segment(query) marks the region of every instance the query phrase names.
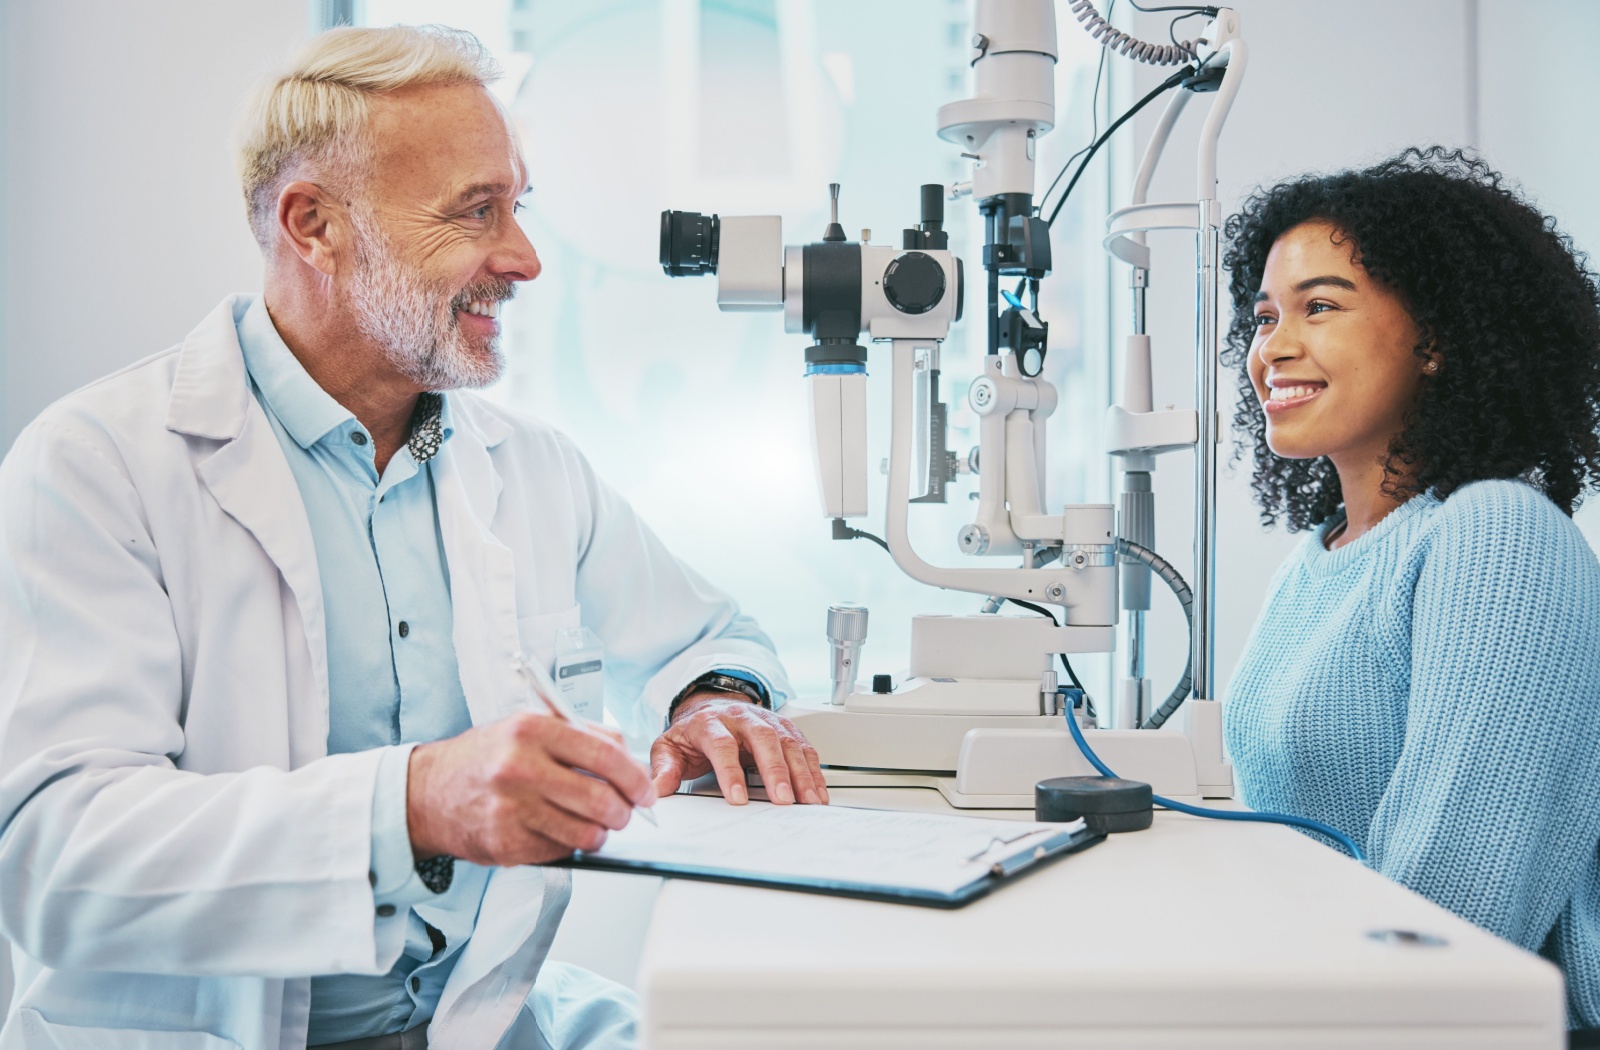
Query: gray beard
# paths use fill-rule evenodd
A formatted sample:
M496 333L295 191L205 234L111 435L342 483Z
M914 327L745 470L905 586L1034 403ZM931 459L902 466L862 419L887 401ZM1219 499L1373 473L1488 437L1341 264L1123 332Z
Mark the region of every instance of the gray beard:
M512 287L508 281L490 288L471 287L454 296L431 286L414 268L406 267L371 218L352 210L355 239L356 266L350 277L347 294L358 330L375 344L399 373L427 391L487 387L500 377L505 366L496 336L476 347L461 329L455 318L456 301L509 298Z

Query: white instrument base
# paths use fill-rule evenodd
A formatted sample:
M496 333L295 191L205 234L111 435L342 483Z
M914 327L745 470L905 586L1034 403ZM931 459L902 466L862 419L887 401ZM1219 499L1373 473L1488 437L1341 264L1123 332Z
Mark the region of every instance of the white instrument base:
M814 699L791 702L782 711L818 750L831 786L935 787L955 808L1033 809L1034 784L1048 777L1096 774L1070 737L1063 716L933 714L862 711ZM1119 776L1152 784L1155 794L1186 800L1232 797L1231 767L1221 761L1220 705L1215 702L1194 702L1189 735L1172 730L1087 730L1086 735L1094 752Z

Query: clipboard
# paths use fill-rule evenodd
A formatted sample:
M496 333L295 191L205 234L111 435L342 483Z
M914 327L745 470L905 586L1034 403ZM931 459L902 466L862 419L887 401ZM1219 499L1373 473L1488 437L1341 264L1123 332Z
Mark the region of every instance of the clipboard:
M736 808L718 797L671 795L656 803L657 829L635 820L595 852L581 851L555 864L573 868L737 884L945 909L960 908L1049 863L1104 841L1104 834L1089 831L1081 820L1065 823L1028 822L943 813L920 813L839 806L780 806L754 801Z

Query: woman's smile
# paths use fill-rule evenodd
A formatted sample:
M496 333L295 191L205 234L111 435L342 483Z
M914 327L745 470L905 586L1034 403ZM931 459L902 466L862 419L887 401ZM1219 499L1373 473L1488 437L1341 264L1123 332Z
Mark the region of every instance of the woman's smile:
M1316 398L1327 386L1326 382L1288 379L1276 377L1268 377L1268 397L1263 406L1268 413L1277 414L1305 405Z

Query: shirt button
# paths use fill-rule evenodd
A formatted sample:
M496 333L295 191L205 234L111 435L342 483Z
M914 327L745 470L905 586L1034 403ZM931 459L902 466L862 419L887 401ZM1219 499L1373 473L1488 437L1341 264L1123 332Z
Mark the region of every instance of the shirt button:
M400 637L404 638L408 636L410 629L408 623L405 621L400 621L397 627L397 631Z
M368 439L366 435L359 431L351 433L351 439L353 443L359 446L364 446Z
M420 984L421 986L420 978L416 977L412 977L410 982L413 992L420 991Z
M394 905L385 903L376 907L376 913L379 918L389 918L395 916L396 910Z

